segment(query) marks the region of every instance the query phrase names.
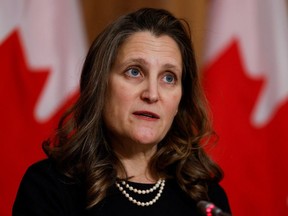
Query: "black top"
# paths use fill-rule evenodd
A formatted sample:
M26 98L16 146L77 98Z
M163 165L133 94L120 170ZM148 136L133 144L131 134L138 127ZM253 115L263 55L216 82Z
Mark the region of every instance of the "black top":
M116 186L110 189L108 196L98 204L89 210L85 210L85 190L80 183L73 183L64 175L59 173L51 161L47 159L30 166L25 174L21 182L13 208L12 216L53 216L86 216L90 215L97 216L123 215L128 216L142 216L146 215L151 216L158 216L162 215L169 216L195 216L199 215L196 207L196 203L182 191L174 180L167 180L162 194L158 201L153 205L144 207L138 206L129 201L118 189ZM218 184L214 183L209 185L208 193L211 202L226 212L230 212L230 209L227 197L223 189ZM151 184L128 183L136 188L141 189L151 188ZM143 195L139 195L139 199L143 197ZM132 196L136 198L135 194Z

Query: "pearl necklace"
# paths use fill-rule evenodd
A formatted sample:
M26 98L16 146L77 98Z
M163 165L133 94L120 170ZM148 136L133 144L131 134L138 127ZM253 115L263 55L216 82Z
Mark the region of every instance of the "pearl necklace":
M124 181L121 181L121 184L125 187L132 192L139 194L147 194L151 193L157 189L159 188L159 190L158 192L152 200L146 202L142 202L135 199L117 182L116 183L117 188L118 188L127 199L133 203L139 206L149 206L154 204L160 197L163 191L165 184L165 179L161 179L157 181L157 182L152 188L145 190L141 190L134 188Z

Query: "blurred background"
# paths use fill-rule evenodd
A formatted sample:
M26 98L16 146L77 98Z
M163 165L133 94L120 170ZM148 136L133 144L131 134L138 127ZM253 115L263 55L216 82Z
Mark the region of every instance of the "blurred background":
M42 142L52 134L60 116L77 98L79 77L84 59L89 46L97 35L111 22L119 16L143 7L151 7L168 9L177 17L186 19L190 25L199 70L211 109L214 127L219 137L218 145L207 150L223 169L226 176L220 184L225 188L234 216L253 215L288 215L288 135L287 131L288 113L288 27L287 0L204 0L200 1L186 0L64 0L60 1L54 0L29 1L13 0L0 0L0 89L1 95L0 118L2 122L0 130L0 215L11 215L12 204L22 177L29 165L45 157L41 148Z

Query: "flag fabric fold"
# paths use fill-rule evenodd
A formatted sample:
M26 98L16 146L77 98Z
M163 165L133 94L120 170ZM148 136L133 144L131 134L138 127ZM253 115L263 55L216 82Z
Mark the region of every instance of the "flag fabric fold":
M86 37L80 5L77 0L66 0L32 1L10 0L1 0L0 5L0 65L1 69L0 90L2 96L0 114L2 121L0 132L1 149L0 154L0 170L1 174L0 187L0 215L11 215L12 205L22 176L29 165L44 157L41 148L42 141L50 136L55 128L60 115L71 103L77 97L79 78L87 47Z
M231 0L227 1L221 0L216 0L211 2L209 10L209 16L203 73L205 90L212 109L215 129L219 136L219 142L217 148L213 150L213 155L223 168L226 175L223 184L227 190L234 215L288 215L288 156L288 135L287 131L288 111L288 24L287 1L283 0Z

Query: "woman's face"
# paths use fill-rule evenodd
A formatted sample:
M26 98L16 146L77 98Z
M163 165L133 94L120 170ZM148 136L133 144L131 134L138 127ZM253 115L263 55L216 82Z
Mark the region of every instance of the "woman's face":
M170 127L177 112L182 93L181 81L182 71L182 60L180 50L175 41L170 37L165 35L158 37L153 36L150 32L139 32L130 36L119 49L116 59L109 76L108 90L104 110L104 120L110 134L109 138L112 143L137 144L157 144L163 139Z

